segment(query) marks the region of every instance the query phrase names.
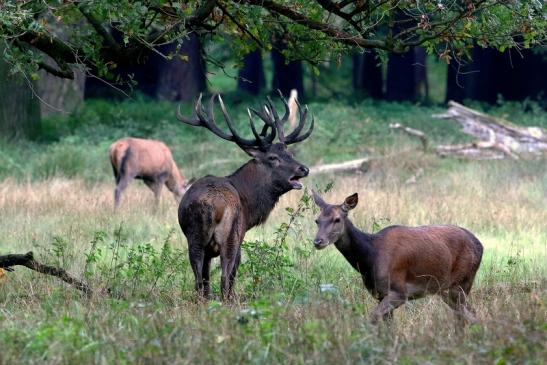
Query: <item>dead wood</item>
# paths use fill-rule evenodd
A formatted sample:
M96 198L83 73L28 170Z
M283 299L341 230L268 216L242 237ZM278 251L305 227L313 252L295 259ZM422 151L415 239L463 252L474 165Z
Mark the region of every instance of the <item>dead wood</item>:
M433 118L453 120L461 125L463 132L477 138L477 142L455 145L441 145L436 148L436 152L443 157L452 155L477 159L499 159L508 157L515 159L538 156L547 152L547 130L539 127L526 127L518 126L506 121L484 114L450 100L448 110L441 114L433 115Z
M419 138L422 144L422 147L424 151L426 151L428 146L428 141L427 137L423 131L416 129L404 126L400 123L391 123L388 128L395 129L399 129L401 130L410 136Z
M34 261L33 252L29 252L25 254L18 254L0 255L0 268L8 270L15 266L24 266L30 269L46 275L56 276L65 282L82 291L89 297L93 296L93 292L90 286L75 278L64 270L64 269L52 266L45 265L35 260Z
M327 173L341 172L360 171L364 171L368 168L368 164L371 160L370 156L363 158L347 161L340 163L329 164L321 165L317 165L310 168L310 174Z

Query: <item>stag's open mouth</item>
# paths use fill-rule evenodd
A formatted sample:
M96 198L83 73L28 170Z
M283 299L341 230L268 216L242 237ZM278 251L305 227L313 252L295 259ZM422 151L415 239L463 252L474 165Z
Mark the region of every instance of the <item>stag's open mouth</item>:
M294 176L289 179L289 183L290 183L293 189L295 189L299 190L303 188L303 184L298 180L302 177L300 176Z

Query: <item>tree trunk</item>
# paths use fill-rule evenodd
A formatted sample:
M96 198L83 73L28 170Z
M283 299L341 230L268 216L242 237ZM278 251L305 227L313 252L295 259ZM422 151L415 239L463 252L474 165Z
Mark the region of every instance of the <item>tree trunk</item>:
M471 62L458 68L457 64L449 66L447 78L447 89L446 100L461 101L465 99L471 99L493 103L497 101L498 95L501 95L504 99L521 101L527 98L538 99L544 103L547 101L547 57L536 50L522 50L518 52L509 50L503 53L493 49L485 49L477 46L473 49Z
M372 51L366 53L353 55L353 85L355 90L359 91L363 91L371 98L379 99L383 97L383 83L382 68L376 59L376 52Z
M9 138L18 137L34 137L38 135L40 128L40 107L38 99L33 93L28 81L20 78L16 78L9 75L9 66L4 61L0 59L0 136L5 136Z
M37 91L43 101L40 103L41 115L44 116L60 112L68 113L74 111L83 101L84 94L85 76L82 71L74 71L75 76L74 80L60 78L43 71L39 71L40 78L37 82Z
M303 72L301 60L297 60L286 63L286 58L282 53L275 49L271 51L271 53L273 64L273 72L272 89L275 91L279 89L286 98L292 89L296 89L298 93L298 97L300 101L304 100Z
M426 72L426 66L425 51L420 47L415 47L406 53L402 54L390 54L388 58L386 86L386 99L396 101L416 101L423 97L427 97L428 91L428 86Z
M175 54L172 60L167 60L155 53L151 58L151 67L155 70L157 85L155 97L175 101L173 100L191 101L195 99L200 93L206 89L205 65L202 56L202 46L199 38L196 34L191 33L188 38L183 41L179 52ZM175 53L177 45L173 43L161 46L157 49L164 54Z
M142 55L128 64L118 65L114 73L121 82L114 84L119 90L96 78L87 78L85 85L85 97L118 98L123 98L126 93L131 95L136 91L151 97L170 100L183 100L188 101L193 100L206 88L205 65L203 61L201 42L198 36L192 33L182 43L178 53L176 43L167 44L157 47L157 51L172 59L167 59L159 54L151 51ZM134 89L129 84L133 80L137 82Z
M265 85L265 78L262 57L261 50L256 50L244 56L242 68L239 70L238 81L238 90L249 93L253 95L257 95L261 92Z

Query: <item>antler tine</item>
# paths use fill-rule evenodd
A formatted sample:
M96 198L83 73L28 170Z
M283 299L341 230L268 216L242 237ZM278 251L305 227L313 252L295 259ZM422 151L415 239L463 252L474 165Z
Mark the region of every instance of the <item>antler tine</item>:
M219 94L213 94L209 101L208 106L208 110L206 113L202 105L202 99L201 94L195 104L195 113L199 119L200 123L199 125L204 127L208 129L216 135L223 139L230 141L233 141L233 137L228 134L218 127L214 119L214 114L213 110L214 104L214 100Z
M312 115L312 120L309 128L307 132L302 135L299 135L304 127L308 112L308 107L301 108L300 104L296 100L300 114L300 118L299 123L292 133L287 136L285 144L289 145L295 143L302 141L310 136L314 126L314 118Z
M220 103L221 109L225 119L227 125L232 134L232 140L237 144L242 147L260 147L256 144L261 142L259 141L246 139L240 136L237 132L234 127L231 119L228 114L222 99L220 95L218 97Z
M262 111L258 111L252 108L248 109L257 116L264 122L264 126L260 134L260 135L264 137L264 141L268 144L271 144L275 138L276 134L275 122L272 119L266 106L264 106ZM271 128L271 133L267 134L267 128Z
M197 115L194 110L194 112L192 118L188 118L182 115L181 111L181 107L179 103L177 110L176 117L176 118L182 122L193 126L201 126L200 120ZM196 100L196 104L201 102L202 95L200 92L200 94L197 101Z
M284 105L285 109L285 114L281 120L282 125L284 126L288 119L290 115L290 109L287 101L284 97L281 91L281 90L277 89L278 93Z
M274 121L275 127L277 130L279 140L281 143L285 143L285 138L283 126L284 122L280 120L276 110L270 97L268 95L267 99L267 103L270 109L271 109L271 113Z

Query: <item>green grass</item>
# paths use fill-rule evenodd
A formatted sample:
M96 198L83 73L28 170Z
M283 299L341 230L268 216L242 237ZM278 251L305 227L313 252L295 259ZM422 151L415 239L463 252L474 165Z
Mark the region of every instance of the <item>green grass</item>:
M358 191L361 201L351 216L357 226L370 231L391 224L422 224L453 223L471 229L485 245L485 254L470 299L480 320L461 337L454 335L451 312L435 296L413 302L397 310L395 327L371 326L367 319L376 302L366 293L359 277L333 246L317 253L310 244L315 232L313 219L317 213L301 192L286 193L265 225L247 232L243 261L236 286L238 297L235 303L219 303L219 260L213 261L213 301L196 304L185 239L178 228L176 203L166 192L158 212L151 211L152 194L140 183L132 183L124 196L119 214L112 213L113 181L107 156L108 145L117 138L128 135L162 139L172 148L176 159L188 176L229 173L247 158L230 143L217 140L204 130L183 126L174 119L175 105L141 100L113 104L94 100L70 116L47 119L42 141L0 141L0 253L33 251L40 261L61 266L90 283L99 294L90 300L59 281L20 267L0 280L0 364L53 364L242 363L265 364L382 363L543 364L547 356L547 280L547 171L544 160L470 162L437 158L433 153L420 151L419 143L387 128L393 120L427 131L433 144L468 141L455 124L430 118L442 108L363 101L310 103L318 127L310 139L296 147L298 159L310 165L370 155L378 158L363 175L309 176L305 186L323 188L331 181L335 187L324 196L328 202L341 202L347 195ZM547 126L546 115L532 105L504 104L487 111L521 124ZM227 104L241 128L246 128L244 106L259 104L259 100L241 100L227 94ZM298 211L285 235L284 223L292 221L287 206ZM416 174L416 183L405 182ZM110 287L111 295L100 293Z

